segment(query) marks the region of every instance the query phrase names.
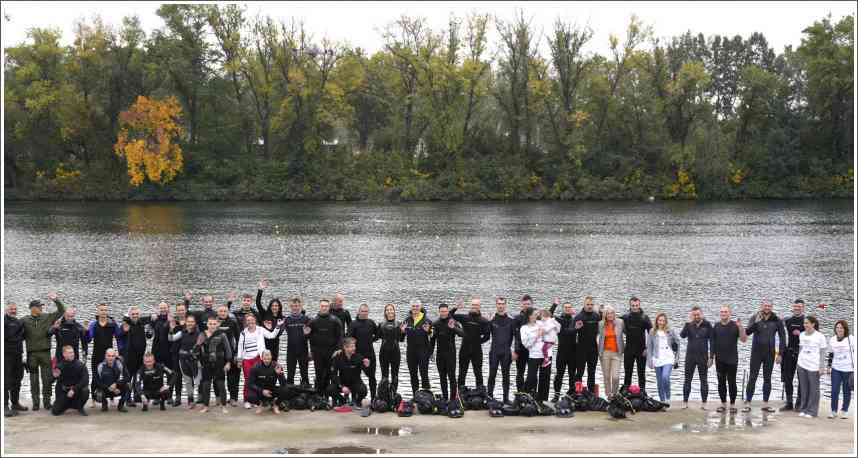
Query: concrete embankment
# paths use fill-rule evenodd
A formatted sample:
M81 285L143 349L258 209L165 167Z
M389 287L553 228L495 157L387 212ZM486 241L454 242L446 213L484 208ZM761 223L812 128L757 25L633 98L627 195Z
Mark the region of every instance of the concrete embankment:
M703 411L693 403L689 410L676 409L663 413L639 413L626 420L612 420L606 413L586 412L569 419L550 417L525 418L521 417L491 418L486 411L470 411L461 419L418 415L402 419L391 413L362 418L353 413L292 411L276 417L268 411L257 417L252 411L233 407L226 416L217 407L204 414L179 408L143 413L138 407L125 414L88 409L91 416L82 419L74 410L56 418L44 411L24 413L4 421L4 453L147 453L195 454L216 453L452 453L796 453L855 454L854 419L827 419L828 407L822 406L819 419L804 419L793 413L763 414L756 405L751 413L725 414Z

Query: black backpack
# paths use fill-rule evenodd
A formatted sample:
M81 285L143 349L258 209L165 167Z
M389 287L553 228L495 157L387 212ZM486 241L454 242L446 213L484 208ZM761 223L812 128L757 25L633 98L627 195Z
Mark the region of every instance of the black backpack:
M504 417L503 405L501 402L494 399L488 399L487 403L487 407L489 411L489 415L492 417Z
M443 415L447 415L449 402L444 400L439 394L435 394L433 404L433 414Z
M384 401L385 403L389 403L391 400L392 387L390 383L387 378L382 378L377 387L376 392L376 399Z
M616 393L611 399L608 406L607 411L613 418L620 419L627 418L626 411L631 411L633 415L635 412L628 398L627 398L620 393Z
M488 396L484 385L473 389L464 388L460 393L463 403L467 410L483 410L488 408Z
M315 394L308 396L308 406L311 411L320 410L330 410L331 407L328 401L325 397Z
M305 410L309 408L308 401L308 394L301 393L288 401L288 404L291 410Z
M372 410L378 413L384 413L390 411L388 404L385 400L377 397L376 399L372 401L371 406Z
M653 412L659 412L664 410L668 405L649 396L643 391L643 396L640 398L641 402L639 407L636 407L634 402L632 402L633 407L638 411Z
M563 418L569 418L574 416L575 406L575 401L571 396L567 394L560 398L555 405L555 412L556 416Z
M397 415L400 417L409 417L413 415L414 411L414 405L412 401L401 400L399 404L396 409Z
M530 417L539 415L540 409L534 398L529 393L523 392L515 394L514 404L518 411L518 415Z
M447 405L446 411L449 418L459 418L463 417L465 409L460 397L455 397L457 398L451 399Z
M437 412L437 407L435 403L435 397L431 391L423 389L416 391L413 401L417 409L420 414L433 414Z

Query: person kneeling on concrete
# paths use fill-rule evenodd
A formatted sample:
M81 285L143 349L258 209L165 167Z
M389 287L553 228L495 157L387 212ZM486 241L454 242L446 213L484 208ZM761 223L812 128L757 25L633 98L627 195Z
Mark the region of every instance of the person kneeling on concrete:
M247 381L248 389L248 402L257 406L256 414L261 414L264 407L270 407L275 414L279 414L280 410L278 404L281 400L285 400L286 382L282 367L273 361L272 351L264 350L261 356L262 361L252 367Z
M66 344L63 348L63 360L57 363L56 368L53 372L57 381L55 389L55 401L52 406L51 411L53 415L60 415L70 408L77 409L82 416L87 416L85 409L85 404L89 397L89 375L85 364L79 360L75 359L74 349Z
M143 365L138 372L137 377L137 383L135 388L143 404L142 411L147 411L151 401L156 400L159 404L161 411L165 410L165 402L170 399L173 386L177 378L177 373L160 363L156 363L154 354L150 352L144 353Z
M97 401L101 403L101 411L108 411L108 398L119 398L117 410L121 412L126 412L125 403L129 396L129 387L128 385L130 378L122 360L118 359L116 350L110 348L105 351L104 361L97 366L96 372L93 376L95 380L94 387L93 398Z
M344 405L346 396L351 395L353 403L358 406L368 392L367 387L361 379L362 368L369 366L370 360L356 353L356 340L352 338L345 338L343 345L343 350L335 353L332 361L331 374L331 383L328 387L327 394L332 397L337 405Z

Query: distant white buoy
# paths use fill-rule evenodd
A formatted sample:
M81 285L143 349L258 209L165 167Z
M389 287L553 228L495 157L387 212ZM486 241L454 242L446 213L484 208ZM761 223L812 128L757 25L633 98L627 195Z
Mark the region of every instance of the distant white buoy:
M650 202L654 202L655 199L654 196L649 196L648 201Z

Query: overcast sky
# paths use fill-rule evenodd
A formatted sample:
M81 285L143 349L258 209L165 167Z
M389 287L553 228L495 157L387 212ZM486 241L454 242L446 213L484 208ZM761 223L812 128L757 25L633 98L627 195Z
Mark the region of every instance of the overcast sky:
M444 29L451 12L461 17L471 12L490 13L506 19L512 18L519 7L523 7L526 16L532 19L537 32L549 33L555 20L559 18L579 24L589 24L595 33L587 51L607 54L609 37L612 33L622 37L631 15L636 14L647 24L652 25L657 37L671 37L689 30L709 36L714 34L747 36L756 31L762 32L776 51L780 53L785 45L799 46L801 38L801 30L830 13L837 19L857 12L854 2L630 2L316 2L244 2L251 17L260 12L278 19L303 18L308 30L317 38L326 37L371 51L379 50L382 44L380 28L403 14L426 17L434 30ZM163 21L154 13L161 2L3 2L2 40L4 48L25 41L27 29L34 27L58 27L63 33L63 44L71 44L73 22L99 14L107 23L119 25L123 16L136 14L147 32L163 26ZM498 43L492 38L492 46Z

